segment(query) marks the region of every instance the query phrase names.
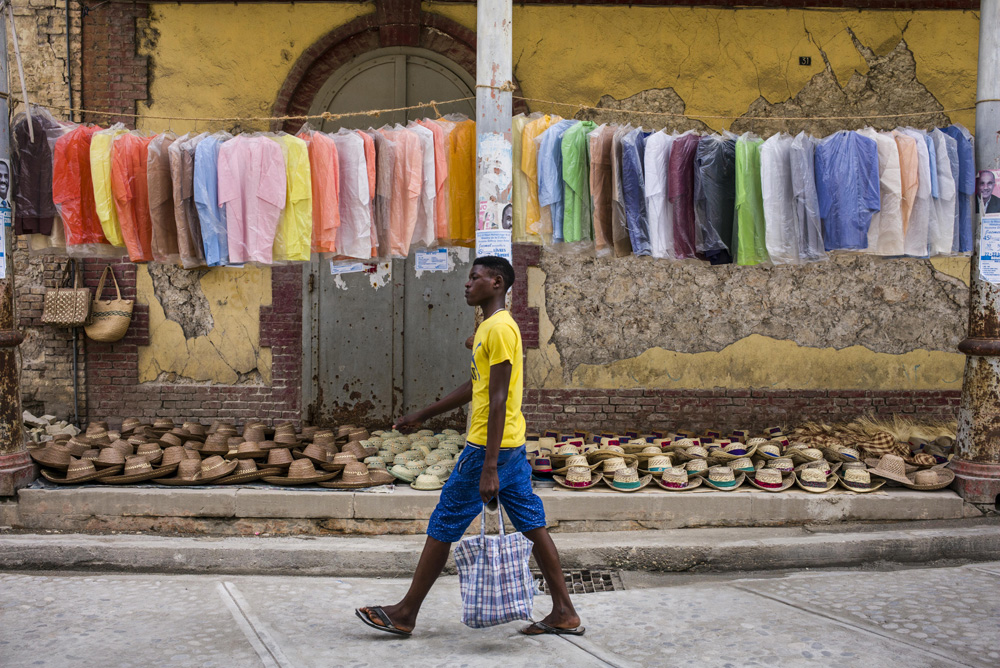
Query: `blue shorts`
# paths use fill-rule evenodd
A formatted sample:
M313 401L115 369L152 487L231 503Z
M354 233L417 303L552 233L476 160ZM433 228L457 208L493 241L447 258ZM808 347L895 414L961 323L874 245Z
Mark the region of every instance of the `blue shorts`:
M472 521L484 510L479 490L480 479L485 456L485 447L469 444L463 450L452 472L441 492L440 499L430 519L426 534L439 541L449 543L459 541ZM531 484L531 467L526 457L525 447L502 448L498 456L499 499L502 506L516 529L522 533L546 526L544 507L539 497L533 492Z

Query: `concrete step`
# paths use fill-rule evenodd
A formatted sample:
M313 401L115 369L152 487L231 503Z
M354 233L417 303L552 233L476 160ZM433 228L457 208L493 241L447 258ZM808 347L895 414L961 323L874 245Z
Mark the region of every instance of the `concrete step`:
M697 572L862 567L890 564L923 566L950 561L990 561L1000 555L1000 517L965 520L859 525L746 528L717 528L560 534L554 536L565 568L603 568L656 572ZM171 537L147 535L19 534L0 534L0 562L4 570L68 570L185 573L352 576L405 576L412 573L425 538L421 536L232 537Z
M248 486L225 488L166 488L149 485L121 488L97 485L74 487L36 487L20 490L17 504L0 504L0 524L21 529L83 532L144 531L222 535L251 535L262 533L291 535L368 534L423 534L439 493L417 491L405 486L377 491L349 491ZM653 488L629 495L606 489L577 492L556 488L538 488L553 533L590 532L718 526L743 527L855 521L886 522L956 519L980 514L950 490L919 492L896 487L862 495L836 489L820 495L792 489L776 494L750 488L729 492L699 490L677 494Z

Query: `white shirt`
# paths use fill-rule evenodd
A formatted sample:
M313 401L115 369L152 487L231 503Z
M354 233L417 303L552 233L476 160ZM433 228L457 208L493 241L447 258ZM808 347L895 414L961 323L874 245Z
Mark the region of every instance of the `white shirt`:
M370 203L368 199L369 192L368 175L363 139L354 131L342 128L338 133L329 135L334 139L338 153L340 188L339 208L341 223L337 233L336 247L341 255L358 258L371 258L372 221Z
M931 209L932 205L931 188L930 159L925 139L925 132L911 128L905 128L898 131L915 140L918 157L918 187L904 239L904 251L906 255L918 257L928 257L929 240Z
M956 216L958 208L957 189L957 175L953 174L949 157L949 152L953 153L957 152L957 140L938 129L934 129L931 133L937 155L937 170L939 189L939 198L934 200L937 215L936 226L930 233L930 255L951 254L952 250ZM955 147L948 147L951 143Z
M795 218L790 155L793 137L785 132L772 136L763 142L760 149L762 198L765 221L765 246L772 263L777 264L801 263L800 240Z
M674 258L673 237L673 207L668 198L668 165L674 137L661 130L650 135L646 141L644 160L644 195L646 202L650 244L652 257L657 258Z
M889 256L903 255L904 245L902 210L902 187L900 161L898 147L891 133L876 132L873 128L868 127L857 131L861 135L876 141L879 164L880 193L881 211L873 215L868 234L868 253Z
M429 246L435 243L435 219L436 177L434 151L434 139L433 132L428 128L411 121L405 128L414 132L419 136L423 153L422 160L423 175L421 192L417 214L417 220L411 240L411 245L420 245ZM402 129L400 125L396 129Z

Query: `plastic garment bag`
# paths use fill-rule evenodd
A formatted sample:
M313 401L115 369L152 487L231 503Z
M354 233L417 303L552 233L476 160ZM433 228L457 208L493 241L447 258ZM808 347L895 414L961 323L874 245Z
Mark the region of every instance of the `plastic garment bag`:
M530 120L522 113L515 115L512 119L511 137L513 174L512 179L512 242L517 243L538 243L539 239L531 237L527 234L526 228L528 179L521 167L523 152L522 144L524 127Z
M815 150L817 139L801 131L793 140L790 151L795 220L799 233L800 251L804 260L813 261L826 259L822 230L815 176Z
M434 136L430 130L419 124L412 122L407 125L406 129L416 134L419 140L422 171L422 179L416 223L411 243L416 246L427 247L435 245L436 181L436 164L434 154Z
M939 196L934 202L937 216L936 227L931 236L930 243L930 255L940 255L951 254L955 229L955 223L958 211L957 190L957 181L958 175L954 173L958 163L957 140L934 128L928 135L933 141L936 149Z
M588 134L589 170L589 186L590 190L595 250L597 257L611 255L614 247L612 229L612 181L611 152L614 127L606 125L602 125Z
M826 250L861 250L867 248L867 236L873 214L880 210L879 180L877 146L875 142L854 132L840 131L820 141L815 150L815 175Z
M733 249L729 247L732 242L735 213L735 162L736 136L727 132L722 135L712 135L700 138L696 152L694 165L695 235L696 251L702 254L713 264L732 264Z
M338 133L330 135L336 145L339 164L339 201L340 225L337 239L335 244L338 256L358 258L371 258L371 248L372 213L368 203L369 186L363 139L355 132L342 128Z
M207 133L197 134L189 133L180 137L169 146L168 150L172 180L175 220L181 266L188 269L204 266L206 261L202 237L202 232L195 195L196 151L201 142L208 137ZM213 181L217 181L217 167L214 161L211 166ZM219 208L217 194L213 201L215 207ZM207 165L202 161L203 172ZM229 257L227 253L222 263Z
M423 180L422 169L423 159L419 136L399 126L390 129L386 126L380 129L381 133L394 144L395 152L389 213L390 217L390 251L393 257L405 258L408 254L416 223Z
M543 237L551 236L551 220L548 216L548 210L543 214L539 200L538 171L538 147L537 138L555 123L562 121L561 117L554 115L543 115L527 122L522 131L520 169L527 179L527 184L525 220L525 232L530 237L535 237L537 242L541 243Z
M887 256L903 254L904 244L902 210L902 179L898 146L891 133L877 132L871 128L864 128L857 133L876 142L879 166L880 200L880 211L873 214L868 233L867 240L869 253Z
M736 262L740 265L754 265L769 262L765 238L765 220L763 208L763 197L761 189L761 167L760 148L763 141L747 132L740 137L736 144L736 201L737 223L733 233L736 237L733 245L736 250Z
M673 208L668 199L667 174L668 163L674 137L661 130L650 135L646 140L644 159L644 194L646 206L651 255L656 258L673 258Z
M58 137L64 133L59 124L46 110L32 106L30 124L26 114L20 113L15 116L11 129L13 174L8 171L5 184L0 180L0 199L9 203L14 202L14 230L17 235L34 234L49 235L52 231L53 221L57 213L53 197L53 157L48 135Z
M549 207L552 224L551 242L558 243L563 242L564 190L562 176L562 154L561 147L563 135L573 125L580 122L573 120L563 120L553 125L538 137L538 165L539 201L541 208Z
M765 140L760 148L761 182L762 199L765 223L765 245L768 256L773 264L796 264L802 261L800 251L799 230L795 220L791 160L791 152L792 136L786 133L779 133Z
M917 156L918 176L918 182L914 197L909 220L904 236L904 251L906 255L918 257L928 257L929 249L930 221L932 202L932 186L929 154L923 132L910 128L905 128L898 131L913 139Z
M435 177L435 197L434 201L435 211L435 238L439 240L446 240L448 236L449 207L448 170L447 162L448 158L445 133L440 125L429 119L417 120L417 122L431 131L433 136L434 171ZM515 169L515 178L520 172ZM522 230L523 228L523 207L522 209Z
M694 258L696 253L696 241L694 207L694 162L700 140L699 135L693 132L687 132L676 137L673 143L668 165L668 188L669 200L674 208L674 252L677 259Z
M373 206L373 215L372 226L375 232L377 241L377 248L379 257L388 257L391 249L390 232L390 213L393 173L395 161L395 152L394 143L388 139L384 135L373 128L369 128L366 133L372 137L376 148L376 194Z
M476 131L475 122L460 114L448 114L436 122L448 124L448 163L450 208L449 237L454 241L470 245L475 240L476 222L476 197L475 193L476 171Z
M64 224L67 247L72 251L74 246L108 245L95 207L93 182L91 177L90 146L93 134L102 128L95 126L79 125L56 141L53 153L53 201Z
M218 132L201 138L195 137L185 143L183 150L186 156L193 154L192 198L194 205L195 213L189 217L189 223L198 227L189 234L194 239L201 238L202 260L209 266L221 266L229 263L227 218L225 205L220 205L218 195L218 156L222 144L233 136L226 132ZM190 164L190 159L185 157L185 164Z
M563 237L566 242L592 241L593 236L593 227L589 181L588 148L588 134L598 127L592 121L582 121L571 126L563 136L561 147L564 212L563 221Z
M622 139L635 129L630 125L615 127L611 145L612 175L612 237L616 256L620 257L632 254L631 240L628 232L623 180L622 176L623 154Z
M916 140L898 131L893 131L892 135L897 144L899 154L902 191L901 202L901 212L903 223L904 240L907 232L919 185L919 163L916 146Z
M325 133L313 131L308 125L301 129L297 136L307 144L309 158L312 193L312 216L313 222L312 251L319 253L333 253L336 249L336 236L340 223L339 200L339 165L336 145L333 139Z
M966 128L960 125L953 125L941 130L946 134L956 139L959 162L958 184L957 182L959 214L953 238L953 253L968 253L972 251L972 224L971 220L976 186L976 174L974 154L973 138Z
M111 160L111 186L122 237L132 262L147 262L153 259L151 247L152 225L149 209L149 197L147 173L148 157L148 146L153 137L145 137L136 132L130 132L117 135L113 140Z
M282 212L286 205L286 171L281 146L271 137L259 135L239 135L221 145L218 161L218 185L219 205L226 205L228 250L231 262L237 264L247 262L269 265L273 262L274 239Z
M152 227L151 248L153 259L157 262L168 264L179 264L178 242L173 200L173 190L168 149L177 139L176 135L168 132L154 137L149 144L147 154L147 185L149 196L149 211Z
M121 247L125 246L120 227L111 186L111 158L112 144L115 137L126 132L125 125L118 123L105 130L99 130L93 134L90 147L91 170L94 192L95 208L99 218L105 238L114 246Z
M626 222L633 253L639 256L652 254L649 236L649 229L645 198L644 175L643 171L646 139L650 133L638 128L627 134L622 140L623 163L622 167L626 214Z
M303 139L286 134L280 134L270 138L280 145L285 163L286 185L285 206L275 233L272 252L272 262L309 261L311 256L311 244L313 228L312 211L312 177L307 145Z

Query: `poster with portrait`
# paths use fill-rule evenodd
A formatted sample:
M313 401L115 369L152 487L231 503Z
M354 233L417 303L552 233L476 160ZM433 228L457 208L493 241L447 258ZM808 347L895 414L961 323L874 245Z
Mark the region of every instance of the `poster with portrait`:
M978 172L976 186L976 212L986 214L1000 214L1000 170L983 170Z
M7 245L7 237L12 233L11 180L11 168L9 160L0 160L0 279L6 279Z

